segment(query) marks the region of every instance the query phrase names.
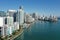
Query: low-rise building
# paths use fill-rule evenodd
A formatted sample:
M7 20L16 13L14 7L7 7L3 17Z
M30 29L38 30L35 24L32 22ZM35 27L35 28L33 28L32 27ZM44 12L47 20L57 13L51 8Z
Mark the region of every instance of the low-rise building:
M33 22L34 20L34 18L28 14L26 16L26 22L29 23Z

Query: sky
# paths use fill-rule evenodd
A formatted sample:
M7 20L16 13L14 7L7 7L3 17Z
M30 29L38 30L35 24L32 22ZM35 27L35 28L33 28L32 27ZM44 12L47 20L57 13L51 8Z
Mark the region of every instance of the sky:
M13 9L18 10L20 8L18 7L22 5L24 9L25 12L30 13L36 12L37 14L42 15L48 16L51 15L60 16L60 0L0 0L0 11L6 11L10 9Z

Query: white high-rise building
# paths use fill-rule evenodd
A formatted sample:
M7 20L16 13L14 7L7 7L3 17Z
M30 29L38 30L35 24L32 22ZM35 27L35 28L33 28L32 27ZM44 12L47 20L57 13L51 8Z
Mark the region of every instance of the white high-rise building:
M5 37L7 35L11 35L14 30L13 19L13 17L12 17L6 16L8 17L0 17L0 36Z
M7 12L7 16L9 16L13 17L14 21L15 22L16 22L17 10L8 10Z
M5 19L5 25L4 25L6 28L6 35L12 35L12 34L14 30L13 19L13 17L7 16Z
M13 17L7 16L5 20L6 20L6 24L9 26L12 26L13 24Z
M20 6L18 12L17 16L17 20L19 23L19 25L23 25L24 21L24 11L22 6Z
M4 22L4 17L0 17L0 36L4 37L5 36L5 32L4 27L5 29L4 25L5 21Z
M18 22L14 22L14 30L19 30L19 23Z
M6 14L13 17L14 13L18 12L15 10L11 10L11 9L7 11L8 13Z

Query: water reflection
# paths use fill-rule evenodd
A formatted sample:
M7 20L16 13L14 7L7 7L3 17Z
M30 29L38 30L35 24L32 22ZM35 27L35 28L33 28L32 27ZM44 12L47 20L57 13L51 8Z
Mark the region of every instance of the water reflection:
M27 30L28 34L31 35L32 33L32 29L31 31L32 27L30 26Z

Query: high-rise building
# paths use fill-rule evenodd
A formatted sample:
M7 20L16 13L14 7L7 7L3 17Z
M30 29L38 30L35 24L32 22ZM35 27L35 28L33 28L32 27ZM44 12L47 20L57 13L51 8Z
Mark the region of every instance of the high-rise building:
M32 17L36 20L38 19L38 17L37 13L33 13Z
M7 13L8 11L7 15L11 16L15 15L13 14L17 12L16 10L8 10Z
M8 16L6 17L0 17L0 36L5 37L7 35L11 35L14 30L13 19L13 17Z
M6 28L6 35L12 35L13 31L15 31L14 28L13 21L13 17L7 16L5 19L5 25L4 25Z
M7 25L12 26L13 24L13 17L7 16L5 20Z
M7 15L13 17L15 23L16 21L17 11L15 10L8 10L7 13Z
M0 17L5 17L6 16L6 12L2 11L0 11Z
M0 36L5 37L6 33L5 26L4 28L5 22L5 17L0 17Z
M17 16L17 20L19 23L19 25L23 25L24 21L24 11L22 6L20 6L18 12Z

